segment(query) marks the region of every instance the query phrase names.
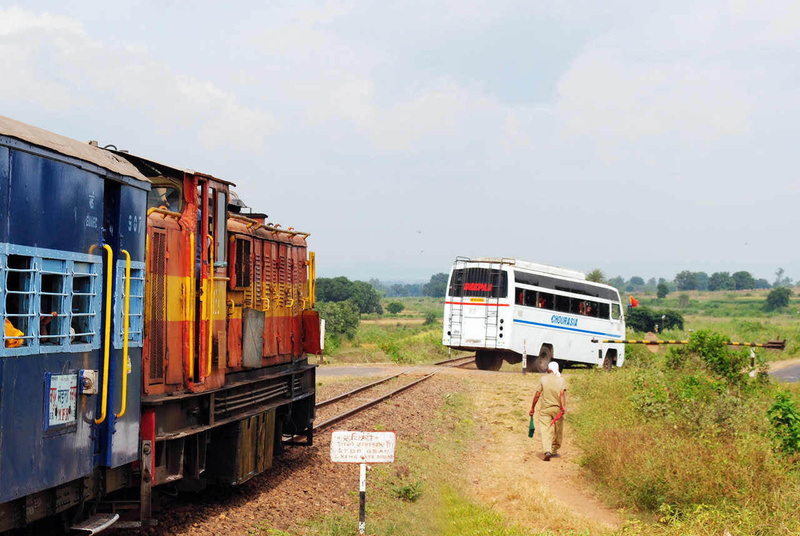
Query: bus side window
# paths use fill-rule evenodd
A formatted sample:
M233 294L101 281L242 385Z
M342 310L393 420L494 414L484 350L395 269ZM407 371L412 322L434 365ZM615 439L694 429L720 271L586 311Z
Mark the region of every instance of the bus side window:
M537 307L537 292L533 290L525 290L525 305L529 307Z
M570 313L570 303L571 301L569 297L559 295L555 295L555 310L559 312Z
M616 303L612 304L611 305L611 315L612 319L617 320L620 318L620 305Z
M518 288L516 290L516 299L515 301L516 305L523 305L525 304L524 295L527 291L524 290L524 289Z
M585 315L593 317L598 317L599 313L599 303L592 301L586 301L586 310Z
M609 311L610 307L609 304L605 303L599 303L598 306L599 313L598 315L600 318L607 319L609 318Z
M538 292L538 307L546 309L554 310L554 296L551 294L542 292Z

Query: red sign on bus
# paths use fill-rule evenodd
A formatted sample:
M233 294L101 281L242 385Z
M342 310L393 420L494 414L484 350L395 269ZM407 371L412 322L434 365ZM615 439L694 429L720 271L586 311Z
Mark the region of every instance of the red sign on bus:
M464 283L464 291L475 291L492 292L492 284L480 283Z

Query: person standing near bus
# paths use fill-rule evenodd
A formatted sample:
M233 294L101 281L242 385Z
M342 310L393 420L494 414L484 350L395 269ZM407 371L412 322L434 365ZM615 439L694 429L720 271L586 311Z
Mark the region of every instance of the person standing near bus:
M557 362L551 361L548 366L547 373L541 377L536 389L529 415L534 416L535 406L541 397L542 402L539 413L540 430L544 455L544 461L549 461L551 457L556 455L561 446L563 435L563 418L566 401L566 383L560 372Z

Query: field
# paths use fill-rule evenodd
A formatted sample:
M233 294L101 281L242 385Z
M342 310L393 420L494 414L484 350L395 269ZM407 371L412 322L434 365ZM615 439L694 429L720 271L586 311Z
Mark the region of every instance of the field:
M764 375L748 376L749 350L732 350L724 344L727 340L760 342L785 338L786 352L756 349L758 362L766 363L800 357L800 298L795 295L784 311L768 313L762 310L767 291L688 293L688 301L673 294L662 300L639 296L640 304L659 309L675 309L685 316L684 330L659 333L659 339L692 339L689 349L628 346L626 366L610 375L593 370L569 369L572 409L568 423L577 449L570 464L574 465L575 485L587 484L600 499L597 508L619 511L617 524L577 518L574 510L557 483L537 480L542 468L526 457L505 468L512 473L526 467L506 486L486 467L466 483L456 468L445 463L440 470L427 463L426 451L441 453L454 449L467 453L485 448L471 463L492 459L498 463L516 453L500 450L492 441L531 448L512 431L525 424L528 400L524 380L515 374L500 398L473 384L453 396L454 405L442 406L450 415L437 423L445 428L436 441L412 455L415 474L425 475L421 506L392 503L392 492L383 491L387 505L376 504L374 514L383 520L375 534L395 534L400 526L421 534L662 534L666 535L781 534L800 533L800 471L800 414L797 410L798 386L778 384ZM399 314L363 319L356 336L325 358L332 363L377 362L415 363L436 361L448 355L441 345L441 319L430 323L430 311L441 313L441 299L400 299L406 308ZM316 534L352 534L350 523L336 527L337 520L323 517L304 530ZM381 472L385 489L394 489L396 476ZM541 493L554 495L558 508L541 504ZM420 507L433 522L426 524L416 519ZM415 494L413 477L399 493ZM528 509L549 516L533 522ZM796 418L795 428L782 427L781 420L791 423ZM488 404L497 410L492 414L480 410ZM629 338L640 338L645 334L628 332ZM464 527L480 527L471 532Z

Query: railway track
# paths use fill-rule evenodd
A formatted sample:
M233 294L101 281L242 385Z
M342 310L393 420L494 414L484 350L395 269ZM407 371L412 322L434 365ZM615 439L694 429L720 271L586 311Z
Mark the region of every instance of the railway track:
M314 432L319 431L359 413L396 395L432 377L444 368L465 366L474 362L474 355L441 361L433 364L436 369L408 383L327 419L314 425ZM419 366L410 368L393 375L357 388L337 396L321 401L316 404L317 409L348 400L355 395L379 386L399 377L424 367Z

